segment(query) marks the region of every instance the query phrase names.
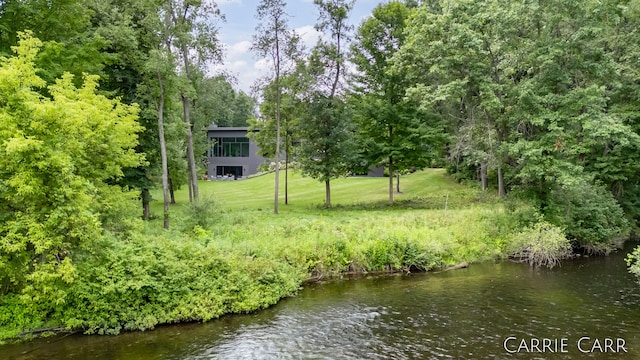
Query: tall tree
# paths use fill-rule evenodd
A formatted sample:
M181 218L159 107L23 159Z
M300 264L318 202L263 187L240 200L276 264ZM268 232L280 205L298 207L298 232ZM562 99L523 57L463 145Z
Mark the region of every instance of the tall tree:
M314 81L308 84L306 100L307 104L306 119L299 124L302 133L300 164L304 173L325 183L325 206L331 206L331 192L330 181L349 172L350 167L349 162L355 151L352 141L351 117L344 100L343 82L345 75L347 44L352 27L348 22L348 15L353 7L354 0L314 0L314 4L318 7L319 15L316 29L324 34L328 40L319 40L312 52L307 69Z
M274 202L274 213L278 214L279 192L279 179L280 163L281 141L281 129L280 125L282 88L280 82L283 69L288 64L292 64L299 51L299 39L293 30L289 29L287 22L286 3L284 0L262 0L259 4L257 9L256 18L262 20L256 28L256 33L253 38L253 43L252 48L259 56L264 57L268 56L272 62L273 78L273 85L275 93L275 128L276 132L275 151L275 179Z
M319 92L312 92L306 99L304 118L300 125L301 138L298 157L303 175L309 176L325 184L325 207L331 207L331 200L330 181L348 174L352 169L356 159L357 151L353 137L354 130L351 120L351 109L341 99L333 98Z
M414 168L418 169L426 167L431 156L434 138L429 138L429 134L442 133L437 116L423 116L421 120L417 104L404 98L406 89L410 84L405 73L399 72L390 73L390 59L406 41L405 24L410 12L404 3L396 1L376 6L372 15L361 24L357 30L356 38L352 45L352 61L356 66L358 71L353 75L356 109L355 119L358 126L358 138L367 166L380 166L386 163L389 175L389 202L393 204L394 190L394 173L398 174L397 190L399 193L399 176L401 172Z
M187 158L189 170L189 186L190 200L198 201L198 184L197 167L193 143L193 125L191 119L191 103L196 95L194 89L194 84L196 73L195 69L208 62L219 61L221 55L219 43L217 36L217 20L223 18L215 3L201 0L166 0L165 17L165 27L171 35L167 47L173 50L179 60L183 76L183 82L180 91L183 107L183 119L185 123L187 139Z
M31 0L27 1L9 1L1 3L0 18L0 37L4 36L8 41L0 41L1 45L8 45L15 36L15 29L32 28L39 37L46 40L36 60L41 70L41 77L49 83L66 71L74 74L74 83L79 87L83 73L100 74L100 92L120 97L121 101L128 104L138 103L142 105L139 121L146 128L140 135L136 151L146 154L147 162L135 168L127 168L123 177L118 180L119 184L140 190L143 218L150 218L150 190L155 184L160 161L155 111L147 111L155 105L147 106L150 94L146 67L150 52L158 46L160 39L158 35L161 29L158 14L162 0L148 0L132 3L125 0L60 0L48 1Z
M121 101L129 104L136 103L141 105L139 121L145 130L139 135L139 145L135 150L145 154L147 163L136 168L127 169L124 177L120 180L120 184L139 189L142 208L143 219L149 219L151 215L151 188L155 187L158 170L160 166L160 151L155 106L148 104L151 94L147 67L150 55L161 43L160 38L157 34L160 29L158 13L161 2L157 0L138 1L134 3L123 0L103 0L101 1L91 1L87 4L91 12L92 31L98 36L104 39L108 59L102 71L101 86L102 90L120 97Z
M626 10L616 1L607 2L587 1L573 5L558 1L525 3L509 0L494 1L442 0L434 7L422 6L410 22L407 41L394 60L399 68L405 71L414 82L407 95L421 100L424 105L437 107L449 120L457 138L450 151L474 166L480 165L483 180L487 167L497 171L499 195L505 196L506 182L528 194L550 221L566 229L567 234L582 244L596 244L624 232L625 225L618 205L610 192L603 190L603 185L620 184L638 169L634 157L639 144L639 138L632 125L637 116L625 111L615 100L629 96L630 83L620 78L619 71L629 67L615 62L634 55L619 52L619 38L612 29L625 24ZM601 205L595 207L590 199L596 199Z
M506 150L517 161L515 179L522 188L528 189L539 203L543 213L555 223L565 227L567 233L582 245L596 245L624 233L626 225L610 187L625 181L625 177L637 171L638 165L634 159L640 144L640 138L633 128L633 118L614 95L620 95L621 83L627 82L619 74L620 66L615 62L621 60L613 51L612 31L626 15L617 1L602 3L595 1L586 1L570 5L553 2L544 7L532 9L524 8L521 13L532 12L541 20L535 21L525 16L519 21L529 28L519 71L526 74L517 83L513 92L517 101L512 109L510 118L518 136Z
M297 78L296 74L292 73L281 76L280 111L281 147L284 148L285 177L284 182L284 197L285 205L289 204L288 191L288 176L291 160L293 155L294 147L299 137L297 126L299 122L301 113L303 112L302 103L298 96ZM253 138L258 145L261 151L261 156L269 159L275 157L276 149L276 123L275 119L276 107L276 92L275 83L272 82L263 89L263 100L260 106L260 111L261 117L250 120L250 127L249 136Z
M451 157L466 160L471 166L480 166L483 189L486 185L486 172L488 168L496 170L499 196L505 196L504 169L509 165L503 145L509 140L508 111L514 104L509 92L513 85L513 77L508 76L522 41L517 35L519 14L509 2L478 2L463 0L459 1L440 1L437 11L425 6L421 7L413 17L407 33L411 35L395 59L404 66L399 67L418 83L408 90L408 94L422 101L423 106L437 108L452 123L455 133L455 141L451 148Z
M159 144L161 164L161 177L163 196L163 225L164 229L169 229L170 224L169 203L170 205L169 190L169 174L167 148L165 132L165 112L167 105L167 98L170 93L172 85L171 80L174 76L172 65L171 54L164 46L160 46L152 52L147 64L148 74L153 80L149 79L149 85L151 92L151 99L149 99L149 105L153 104L155 108L157 117L157 131Z
M348 14L353 8L355 0L314 0L314 4L318 7L319 13L318 22L314 28L328 36L329 40L320 40L316 46L317 54L320 56L325 67L325 72L319 74L319 80L323 80L319 86L329 87L328 97L332 99L336 96L342 81L344 79L347 53L347 45L353 26L348 23Z

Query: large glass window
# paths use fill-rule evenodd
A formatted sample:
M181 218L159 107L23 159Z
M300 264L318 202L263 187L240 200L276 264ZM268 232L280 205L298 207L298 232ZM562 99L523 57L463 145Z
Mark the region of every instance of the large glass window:
M249 157L249 139L245 137L218 137L216 138L210 138L210 142L211 146L210 155L213 157Z
M219 176L230 176L235 178L244 176L243 175L243 170L242 166L217 166L216 169L216 175Z

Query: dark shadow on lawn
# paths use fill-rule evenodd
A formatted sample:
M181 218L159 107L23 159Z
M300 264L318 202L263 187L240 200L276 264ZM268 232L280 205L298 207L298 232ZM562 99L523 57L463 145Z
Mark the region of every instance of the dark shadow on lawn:
M385 200L372 202L348 204L338 204L328 207L321 205L310 206L313 208L331 211L348 211L395 210L419 209L436 210L446 210L461 209L481 204L492 204L500 201L494 196L484 196L484 194L472 193L463 193L465 194L456 193L449 195L438 195L422 197L410 199L403 199L397 200L392 204Z

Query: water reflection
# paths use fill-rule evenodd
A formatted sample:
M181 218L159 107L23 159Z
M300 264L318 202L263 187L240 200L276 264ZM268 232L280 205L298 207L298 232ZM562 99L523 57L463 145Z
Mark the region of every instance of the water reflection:
M77 336L39 341L29 344L0 347L0 357L22 359L360 359L429 359L532 358L567 359L588 357L602 359L640 358L640 285L627 273L622 253L605 258L592 258L576 260L554 269L534 269L527 266L505 262L473 265L469 268L444 273L351 280L310 286L295 297L286 300L273 308L252 315L227 317L205 324L193 324L162 327L150 332L125 334L118 336ZM509 354L503 348L503 340L510 336L520 339L539 338L568 339L568 354ZM597 338L625 338L628 353L618 354L607 353L581 354L575 345L582 335Z

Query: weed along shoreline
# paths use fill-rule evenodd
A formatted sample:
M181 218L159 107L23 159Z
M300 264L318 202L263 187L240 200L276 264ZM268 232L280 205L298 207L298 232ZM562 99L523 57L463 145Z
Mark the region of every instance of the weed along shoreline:
M407 274L430 273L437 273L468 268L470 264L463 262L456 265L444 267L440 269L432 269L428 270L422 269L412 266L410 268L400 269L390 269L378 271L352 270L350 266L347 271L340 272L339 274L330 275L322 274L314 274L302 282L302 285L317 283L328 281L338 280L346 278L351 279L357 279L366 277L387 276L391 276Z
M327 209L318 206L322 198L322 184L293 172L290 181L290 205L282 206L279 216L267 211L271 199L264 190L273 180L271 175L233 182L201 182L201 201L189 206L187 189L176 192L177 205L171 208L173 221L169 230L162 230L160 217L145 223L124 242L105 235L94 249L72 254L75 270L71 278L57 283L56 302L47 297L28 297L23 294L10 294L0 299L0 341L6 342L63 332L82 332L88 334L117 334L123 331L148 330L160 325L187 322L205 322L225 315L250 313L269 307L299 291L304 284L351 276L357 277L400 273L455 270L480 262L506 259L515 254L525 261L542 265L553 265L570 254L559 229L536 217L535 211L525 203L500 201L495 195L455 182L441 169L431 169L404 176L402 192L393 206L385 203L385 178L342 178L333 183L334 207ZM162 203L153 201L152 213L161 213Z

